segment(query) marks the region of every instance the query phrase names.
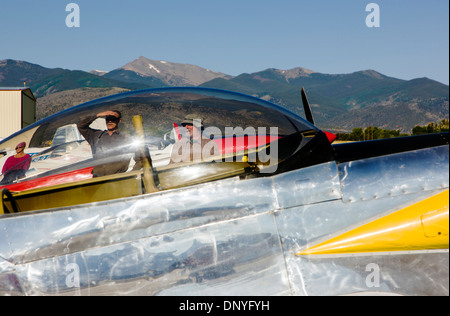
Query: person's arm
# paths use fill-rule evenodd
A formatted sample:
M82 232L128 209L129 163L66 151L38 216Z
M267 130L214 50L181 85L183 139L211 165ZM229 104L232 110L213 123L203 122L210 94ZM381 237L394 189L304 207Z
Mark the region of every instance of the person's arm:
M23 168L21 169L25 169L23 170L28 171L30 167L31 161L31 156L27 154L26 156L27 158L23 163Z
M97 130L90 128L90 125L96 120L98 116L96 115L92 115L94 116L89 116L79 122L78 121L77 127L80 132L84 138L88 141L89 144L92 144L93 142L94 135Z
M6 161L2 169L2 174L3 174L9 169L12 167L11 164L11 157L9 157Z

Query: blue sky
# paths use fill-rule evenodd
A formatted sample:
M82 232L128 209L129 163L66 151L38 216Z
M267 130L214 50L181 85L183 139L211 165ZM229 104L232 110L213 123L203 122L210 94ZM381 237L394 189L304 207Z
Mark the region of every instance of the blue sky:
M84 0L0 0L0 60L8 58L27 61L51 68L60 67L75 70L114 70L141 56L152 59L193 64L232 75L260 71L268 68L289 69L301 67L324 73L349 73L361 70L372 69L389 76L407 80L424 77L449 84L449 2L445 0L307 0ZM80 9L80 28L70 28L66 26L66 5L72 2L78 4ZM380 9L380 28L369 28L366 24L366 6L370 3L377 3Z

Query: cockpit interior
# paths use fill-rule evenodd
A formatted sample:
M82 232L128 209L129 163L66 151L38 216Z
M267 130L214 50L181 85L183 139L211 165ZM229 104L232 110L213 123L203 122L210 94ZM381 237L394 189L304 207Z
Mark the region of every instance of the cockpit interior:
M331 146L325 134L312 124L293 113L272 103L254 97L227 91L202 88L164 88L128 92L88 102L56 114L36 123L0 142L0 189L2 193L0 214L42 210L128 197L187 187L194 185L231 178L243 180L256 177L265 177L333 160ZM113 149L103 148L103 156L93 155L98 145L96 140L88 142L80 131L80 121L106 111L117 111L121 113L121 119L117 129L123 137L121 141L113 144ZM9 158L13 156L18 143L26 143L25 151L30 161L29 166L20 177L7 179L8 170L3 170ZM116 163L120 161L128 163L128 170L97 176L94 171L97 167ZM88 128L95 131L107 131L106 117L97 117Z

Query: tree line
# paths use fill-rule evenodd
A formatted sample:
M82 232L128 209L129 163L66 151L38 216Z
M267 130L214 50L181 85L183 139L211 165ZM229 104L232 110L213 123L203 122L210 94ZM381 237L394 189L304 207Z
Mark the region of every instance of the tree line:
M360 127L353 129L351 133L337 133L337 141L361 141L382 139L415 135L420 135L447 132L449 131L449 120L445 119L438 123L430 123L425 126L415 126L412 130L410 134L406 133L401 133L400 130L393 130L383 129L378 127L370 126L364 129Z

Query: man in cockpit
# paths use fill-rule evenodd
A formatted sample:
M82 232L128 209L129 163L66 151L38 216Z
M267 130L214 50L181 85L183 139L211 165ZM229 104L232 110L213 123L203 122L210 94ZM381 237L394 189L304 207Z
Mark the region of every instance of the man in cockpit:
M113 174L122 173L127 171L131 160L131 156L127 150L129 145L128 138L119 131L119 126L122 116L120 111L105 111L92 116L87 117L78 123L77 126L80 132L89 144L90 144L94 160L94 166L93 173L94 177L98 177ZM89 126L98 118L105 118L107 130L99 130L93 129Z
M181 124L187 132L180 140L176 142L172 151L170 163L201 161L213 156L218 150L217 145L208 138L203 137L202 131L204 128L202 120L198 115L190 114L185 117Z

